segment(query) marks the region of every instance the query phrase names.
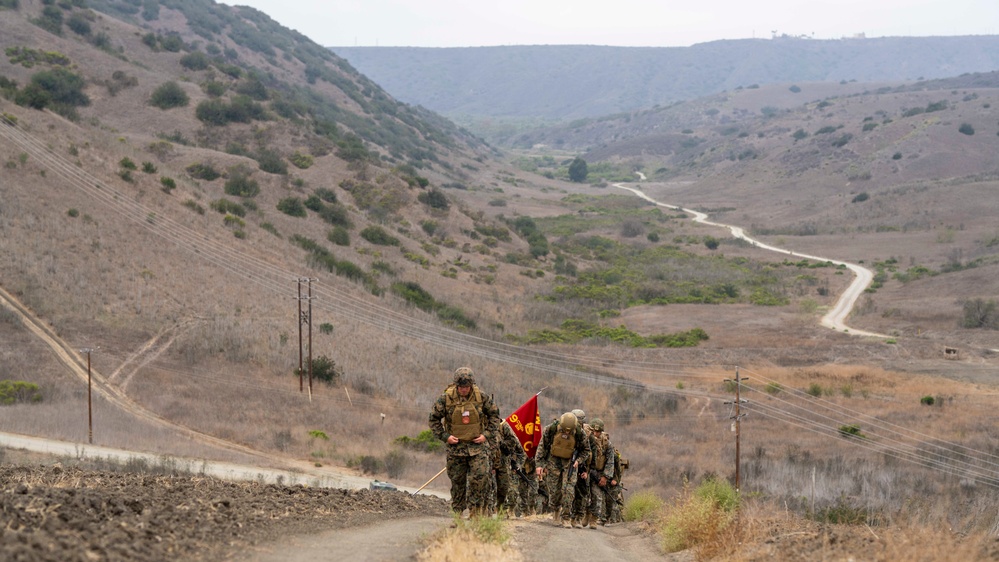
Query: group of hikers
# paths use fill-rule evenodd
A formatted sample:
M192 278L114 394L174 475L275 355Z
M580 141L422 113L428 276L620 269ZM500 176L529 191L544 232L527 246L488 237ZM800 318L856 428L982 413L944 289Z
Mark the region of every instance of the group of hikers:
M430 429L436 437L447 444L447 474L451 481L451 504L454 512L461 514L467 509L470 516L487 516L499 513L517 517L551 512L556 526L592 528L621 521L623 502L622 474L628 465L611 442L603 421L596 417L587 424L585 412L579 409L564 413L545 428L535 451L532 442L523 443L507 420L502 418L491 396L483 393L477 385L472 368L462 367L455 370L453 382L434 404L429 419Z

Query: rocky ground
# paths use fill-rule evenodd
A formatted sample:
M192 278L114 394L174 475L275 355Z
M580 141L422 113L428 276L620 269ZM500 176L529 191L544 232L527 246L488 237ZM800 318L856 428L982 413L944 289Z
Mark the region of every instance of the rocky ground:
M439 498L393 491L343 490L228 482L204 476L169 476L96 471L54 465L17 466L0 464L0 559L11 561L107 561L212 560L227 559L257 544L275 541L292 534L317 532L396 518L448 514L447 504Z

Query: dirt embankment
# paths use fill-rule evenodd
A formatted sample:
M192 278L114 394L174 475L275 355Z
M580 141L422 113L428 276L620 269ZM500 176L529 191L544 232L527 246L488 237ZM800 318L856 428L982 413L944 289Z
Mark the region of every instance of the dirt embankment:
M0 560L80 562L96 560L116 561L219 560L292 534L311 533L404 517L445 516L450 512L445 501L435 497L387 491L321 489L298 486L265 485L253 482L227 482L204 476L174 476L88 471L76 468L1 465L0 470Z

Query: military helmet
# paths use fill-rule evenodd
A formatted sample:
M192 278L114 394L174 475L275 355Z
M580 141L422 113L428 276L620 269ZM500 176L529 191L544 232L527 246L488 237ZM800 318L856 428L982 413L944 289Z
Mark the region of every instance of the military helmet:
M604 431L604 422L599 418L594 418L590 425L594 431Z
M577 417L571 412L566 412L560 417L559 422L560 429L574 430L577 425Z
M581 424L585 422L586 415L584 411L580 409L575 409L571 412Z
M454 371L454 384L457 386L471 386L474 382L474 374L471 368L467 367L460 367Z

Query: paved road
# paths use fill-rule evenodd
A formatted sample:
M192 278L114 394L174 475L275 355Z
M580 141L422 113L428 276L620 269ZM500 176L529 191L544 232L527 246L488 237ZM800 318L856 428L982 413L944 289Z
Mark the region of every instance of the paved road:
M873 280L873 272L859 265L829 258L794 252L788 249L770 245L749 237L741 227L723 224L707 220L707 214L656 201L637 188L619 183L613 187L629 191L641 198L662 207L680 211L693 215L695 222L729 229L733 236L748 242L759 248L795 257L825 262L844 266L855 274L854 280L842 294L830 311L822 317L821 324L826 327L855 335L885 338L891 337L883 334L850 328L845 322L856 302Z

